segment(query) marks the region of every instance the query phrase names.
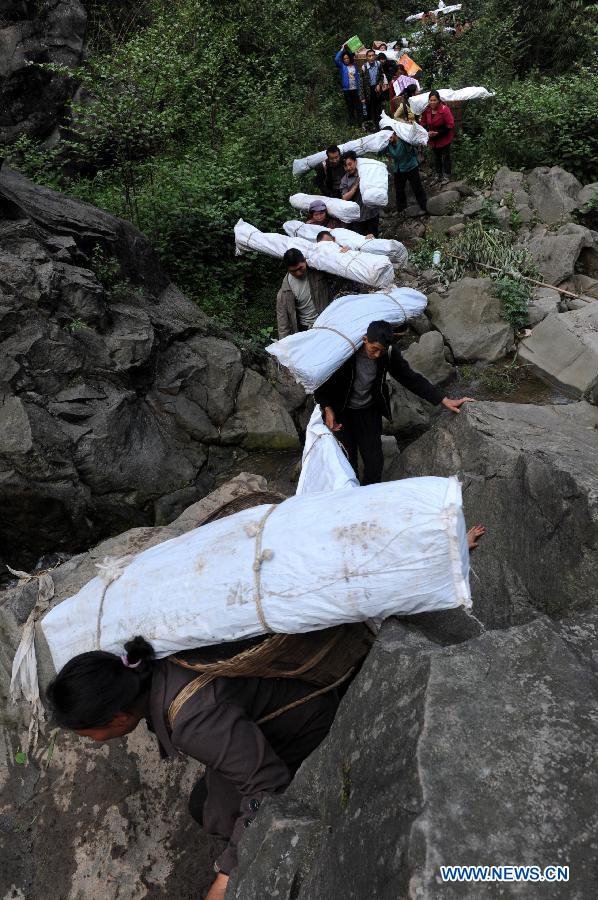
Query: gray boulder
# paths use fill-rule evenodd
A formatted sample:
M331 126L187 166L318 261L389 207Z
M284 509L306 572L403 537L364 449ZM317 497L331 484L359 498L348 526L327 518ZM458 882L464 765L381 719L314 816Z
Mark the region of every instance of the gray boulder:
M303 765L285 795L267 800L241 841L239 866L226 895L231 900L276 897L285 900L361 900L365 897L480 900L479 883L442 883L440 865L504 864L508 861L567 866L577 874L567 883L542 883L542 895L554 900L581 900L594 892L598 788L595 704L598 697L596 666L580 655L550 622L542 620L503 632L489 632L466 643L443 647L427 639L413 624L388 622L343 702L328 738ZM500 897L521 897L521 883L500 884Z
M558 291L548 288L536 288L528 305L528 325L532 328L552 313L557 313L561 311L561 296Z
M455 376L456 372L455 367L450 365L445 358L445 349L442 335L437 331L430 331L421 336L419 341L411 344L403 354L411 368L423 375L433 383L437 385L445 383Z
M577 205L582 206L598 196L598 182L594 182L583 187L577 196Z
M38 68L29 63L52 63L74 68L82 62L86 27L86 13L79 0L51 0L43 4L3 2L0 26L0 144L11 144L22 134L38 138L46 138L55 128L62 117L65 104L73 95L75 88L73 81L65 76Z
M465 216L470 216L475 215L481 211L484 207L484 198L481 196L474 196L469 198L463 203L462 212Z
M551 167L541 166L533 169L526 174L526 183L532 206L535 210L540 221L549 224L561 221L568 216L578 205L578 196L582 188L581 184L575 176L558 166Z
M539 225L529 234L522 238L521 245L528 250L538 266L543 280L551 284L558 285L571 278L580 266L586 275L593 277L598 274L598 234L581 225L570 223L561 227L556 231L549 231L545 226Z
M453 226L464 224L465 222L465 216L462 214L453 214L451 215L432 215L428 221L428 225L432 233L447 233Z
M594 301L577 310L561 314L553 313L545 318L533 330L531 336L521 342L519 350L520 358L570 394L577 397L585 395L597 402L596 387L598 379L598 301Z
M457 361L481 360L491 362L504 357L514 346L513 328L501 317L501 302L492 292L492 283L490 279L463 278L451 285L445 294L433 293L429 298L427 313L434 326L442 335Z
M541 407L527 404L472 402L460 416L444 413L433 429L403 451L393 477L410 477L424 475L457 475L462 482L466 521L470 524L483 522L489 530L472 560L474 574L471 580L476 615L490 627L503 627L526 621L540 612L556 615L598 606L598 582L595 577L598 534L598 506L595 499L598 480L598 409L584 402Z
M427 210L430 215L437 216L443 216L449 214L461 200L461 195L458 190L445 190L438 194L429 197L427 203Z
M204 495L221 472L208 451L213 445L298 448L298 434L287 408L299 409L304 399L286 385L282 394L275 390L280 381L273 372L269 381L243 364L239 349L168 280L146 238L130 225L90 206L39 187L5 168L0 175L0 485L0 543L10 548L9 565L29 569L42 554L61 550L76 551L107 534L133 526L152 525ZM104 284L94 271L99 254L120 269L116 284Z

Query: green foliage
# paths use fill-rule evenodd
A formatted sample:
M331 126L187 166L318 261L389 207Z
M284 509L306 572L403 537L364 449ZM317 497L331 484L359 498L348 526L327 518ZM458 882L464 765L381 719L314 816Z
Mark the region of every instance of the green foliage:
M27 754L21 750L18 750L15 754L14 758L16 765L26 765L28 761Z
M86 323L80 319L76 318L71 320L69 323L64 326L64 330L65 330L71 333L74 333L83 329L87 327Z
M531 285L527 282L519 280L511 276L504 276L495 280L494 291L497 297L501 300L503 316L516 331L522 330L528 322L528 305L531 298Z
M446 249L447 256L453 260L448 274L454 280L462 277L472 269L474 275L486 274L498 277L507 276L515 278L521 276L538 278L537 266L527 250L517 246L514 242L514 235L494 229L485 228L480 221L470 223L460 234L452 238Z
M436 250L440 250L444 247L445 240L441 235L433 233L428 233L417 245L415 251L411 251L409 255L409 263L423 270L431 268L433 263L433 255Z
M481 369L471 364L466 364L458 367L459 380L467 384L474 382L477 388L478 385L491 395L508 395L514 392L525 379L527 374L527 367L518 363L516 358L504 365L491 365Z

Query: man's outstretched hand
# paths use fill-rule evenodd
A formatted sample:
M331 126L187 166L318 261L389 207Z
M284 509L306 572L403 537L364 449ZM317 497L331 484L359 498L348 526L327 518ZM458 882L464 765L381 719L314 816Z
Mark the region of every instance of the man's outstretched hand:
M204 900L224 900L226 890L229 878L229 876L222 873L219 873L210 888Z
M440 403L452 412L455 413L460 413L462 404L470 402L474 402L474 398L467 397L458 399L454 399L446 397Z
M325 425L333 432L337 432L342 429L342 425L337 422L335 416L333 409L330 407L324 407Z

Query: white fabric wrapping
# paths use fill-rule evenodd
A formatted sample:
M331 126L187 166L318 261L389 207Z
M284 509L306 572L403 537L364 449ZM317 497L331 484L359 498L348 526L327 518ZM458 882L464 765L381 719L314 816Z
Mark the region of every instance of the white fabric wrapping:
M236 223L234 231L237 254L250 251L258 251L280 259L291 246L301 250L310 268L373 287L380 288L390 287L394 281L395 273L391 260L386 256L354 250L343 252L340 245L332 242L325 242L318 244L300 238L274 233L263 233L241 219Z
M462 4L447 5L440 3L437 9L429 11L433 14L449 14L458 11L462 9ZM419 20L426 14L423 12L422 12L408 16L405 20L406 22Z
M416 146L425 146L428 142L428 132L416 122L408 123L400 121L390 117L387 113L383 112L381 116L380 123L381 127L389 127L406 143Z
M159 657L187 649L264 634L257 603L270 630L279 633L299 633L374 617L472 606L468 579L469 559L460 485L456 478L426 477L292 497L277 506L258 506L211 523L139 553L108 586L99 576L48 612L40 623L57 672L77 654L97 649L121 654L125 642L138 633L150 641Z
M280 259L289 248L298 248L307 258L307 254L312 252L313 246L310 242L300 237L292 237L275 233L265 233L239 218L234 228L236 251L236 255L253 251L260 252Z
M342 228L328 229L317 225L304 223L299 220L289 220L283 224L283 229L288 236L299 237L309 241L315 242L319 233L323 231L327 231L334 236L337 243L343 246L348 246L352 249L387 256L393 264L404 267L408 258L407 248L399 241L392 239L386 239L368 238L355 232Z
M363 336L370 322L376 320L384 320L396 325L422 313L428 301L425 295L410 288L393 288L385 293L377 293L342 296L333 301L318 317L310 330L290 335L268 346L266 350L287 368L308 393L312 393L329 378L332 373L361 346Z
M493 97L495 93L489 92L486 88L479 86L474 86L457 90L445 89L439 89L440 98L445 101L466 101L476 99L480 99L484 100ZM409 100L412 111L419 116L424 110L428 104L429 92L425 92L414 96Z
M393 265L388 257L357 250L350 250L343 252L339 244L331 242L322 242L318 244L306 242L311 249L305 255L309 266L318 270L362 284L381 289L389 288L394 282L395 274Z
M320 406L316 404L306 430L306 436L302 459L301 471L296 491L296 495L326 491L342 490L348 487L359 487L359 481L338 440L322 420L322 414Z
M369 152L378 153L386 147L388 143L388 134L382 131L367 135L358 139L354 139L339 145L339 150L343 153L353 150L359 157ZM300 159L293 160L293 175L298 176L309 172L326 159L326 151L323 150Z
M296 193L289 198L290 204L296 209L303 211L308 212L310 204L315 200L324 201L330 215L344 222L349 223L359 220L360 214L360 209L358 204L352 201L345 201L341 199L325 197L321 195L311 195L303 193Z
M386 207L388 204L388 170L385 164L380 161L366 158L357 160L357 165L360 182L359 188L364 205L375 207Z

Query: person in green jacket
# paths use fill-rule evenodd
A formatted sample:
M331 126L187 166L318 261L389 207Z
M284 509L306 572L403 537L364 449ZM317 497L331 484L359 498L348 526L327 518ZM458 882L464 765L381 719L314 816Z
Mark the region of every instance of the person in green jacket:
M406 209L406 182L410 184L417 202L423 211L427 212L427 196L421 180L416 152L414 147L401 139L393 130L385 153L390 157L394 180L397 212Z

